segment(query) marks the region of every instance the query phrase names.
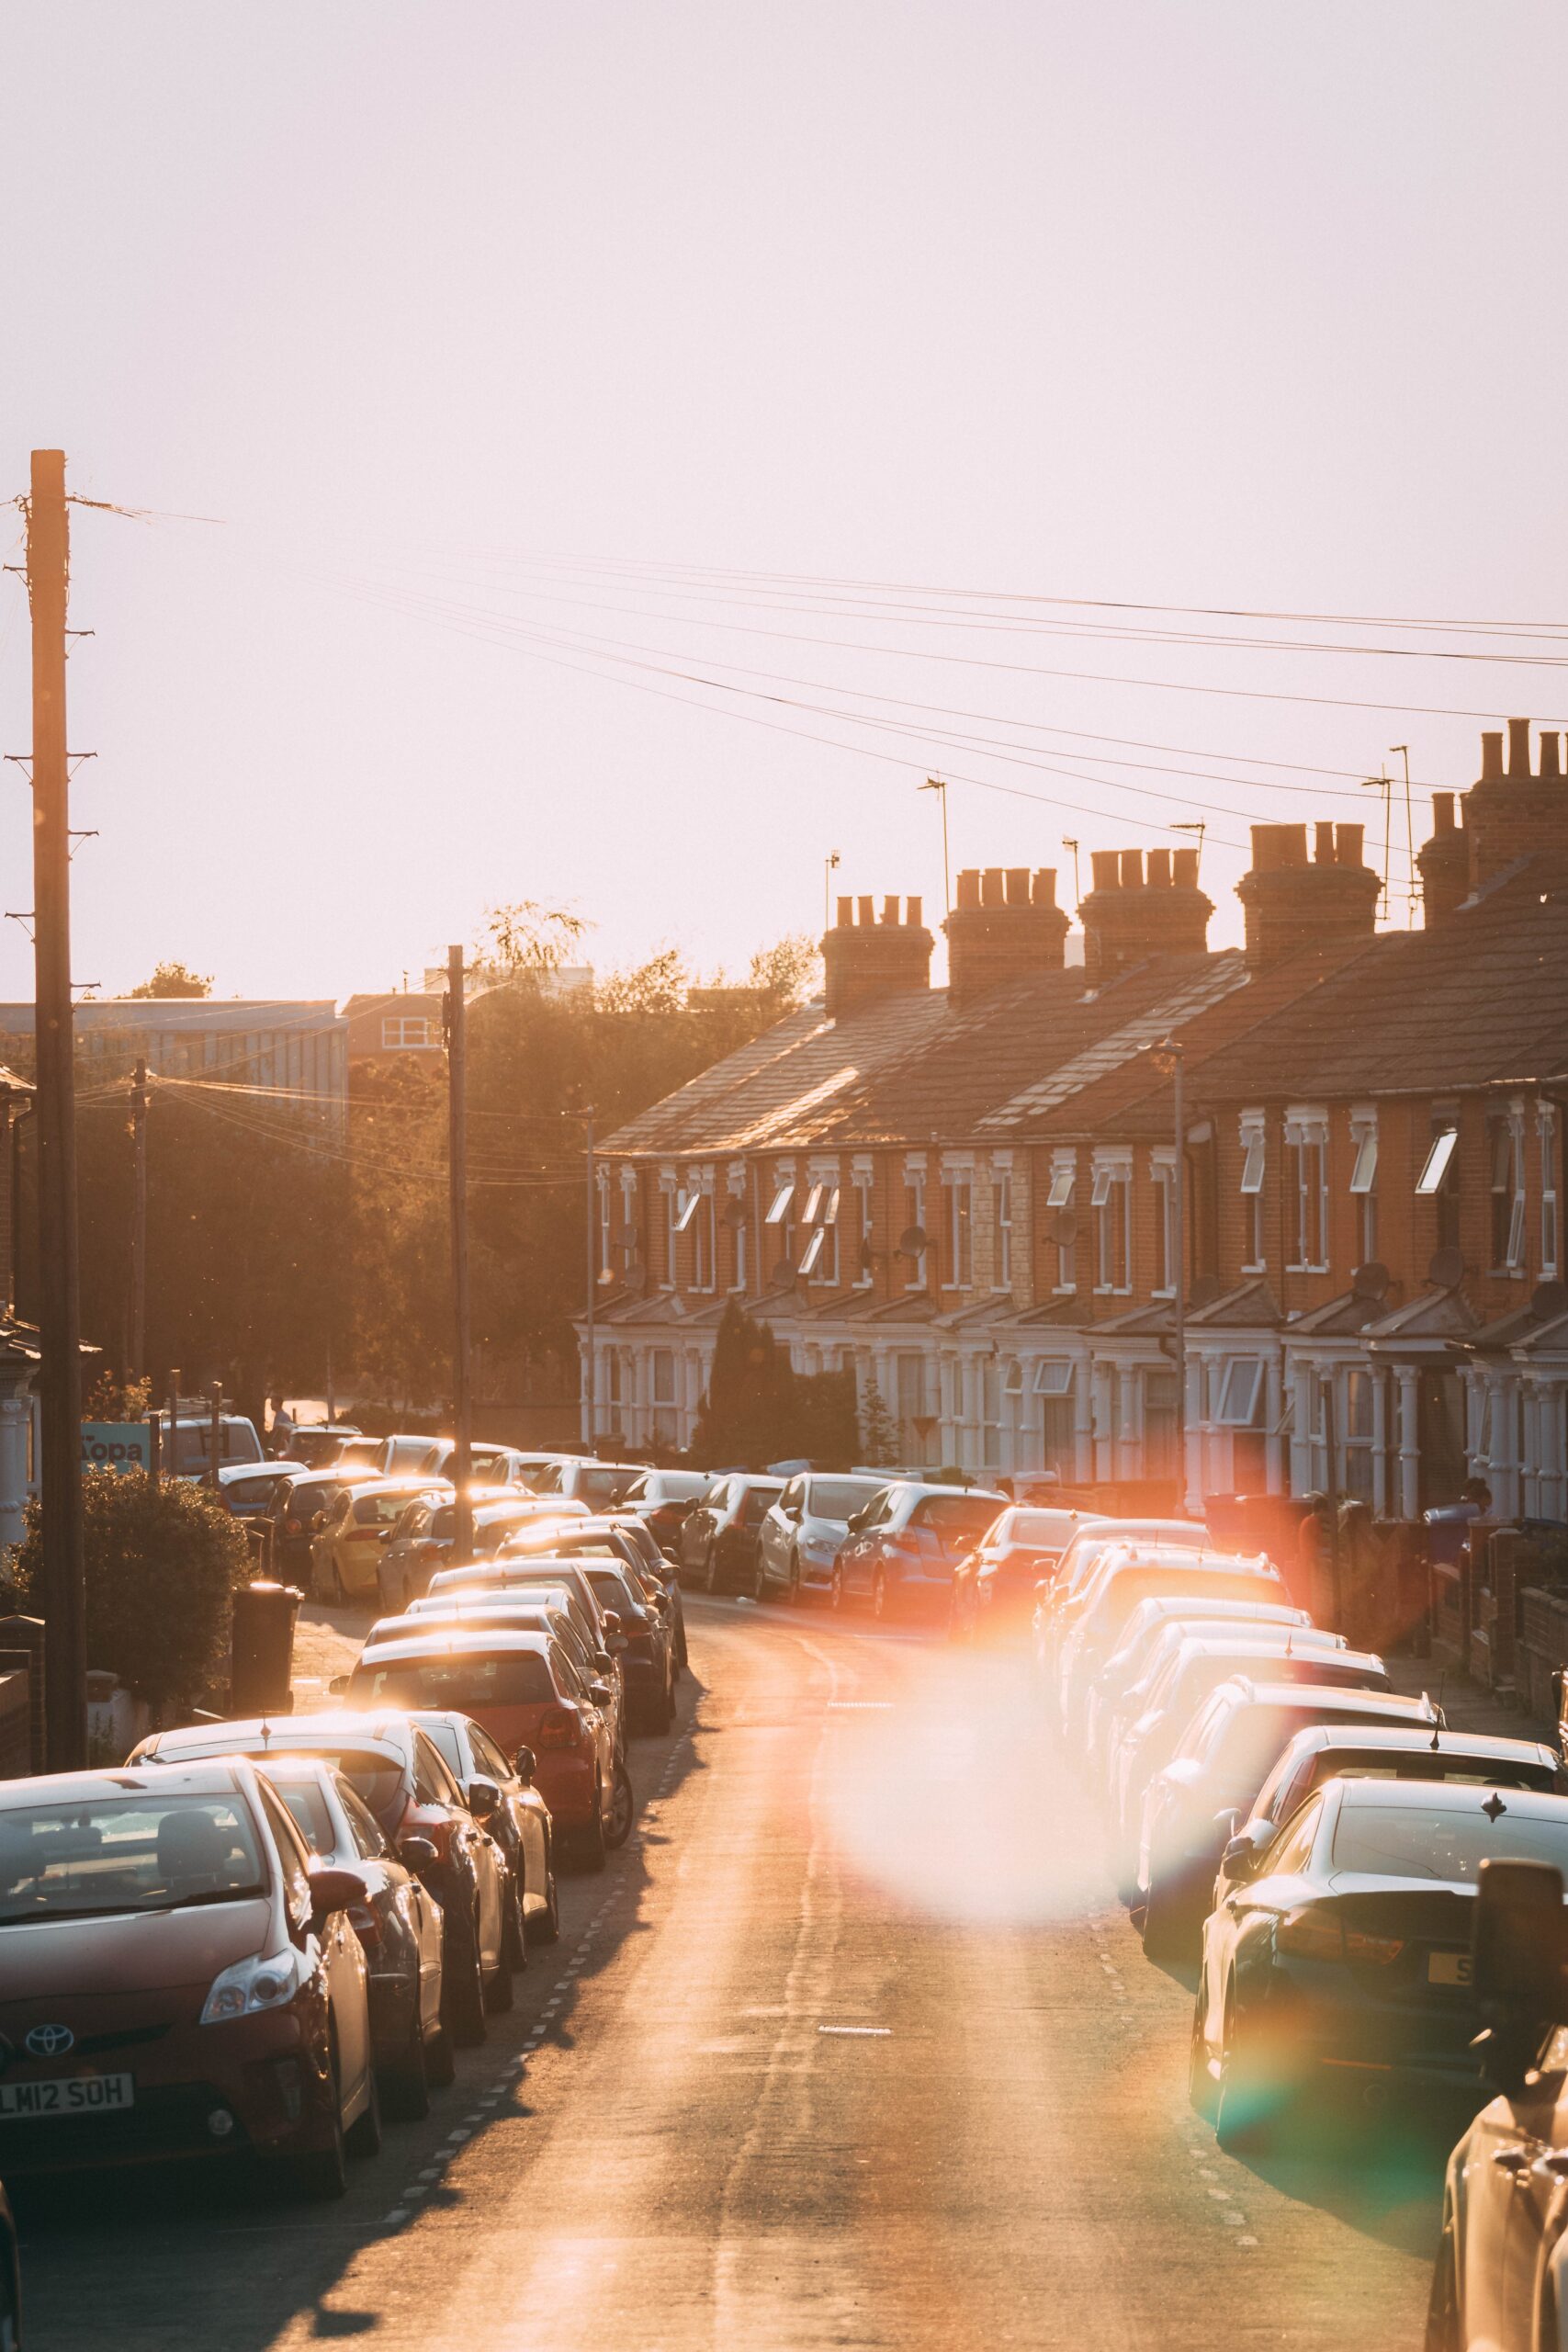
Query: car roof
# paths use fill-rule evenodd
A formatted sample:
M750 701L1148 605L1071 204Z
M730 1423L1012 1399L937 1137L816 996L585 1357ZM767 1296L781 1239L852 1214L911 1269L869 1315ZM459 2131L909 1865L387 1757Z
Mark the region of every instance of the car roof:
M291 1483L295 1485L335 1483L359 1486L378 1483L375 1475L361 1464L344 1464L336 1465L306 1469L301 1465L296 1468Z
M891 1487L921 1496L947 1496L976 1500L995 1502L1000 1508L1008 1508L1010 1499L1006 1495L976 1486L962 1485L916 1479L895 1479L886 1482Z
M1295 1735L1290 1746L1306 1753L1310 1748L1384 1751L1395 1753L1421 1752L1515 1762L1540 1762L1562 1770L1562 1758L1548 1743L1488 1733L1472 1733L1446 1727L1435 1733L1416 1726L1371 1725L1359 1729L1348 1725L1324 1724L1305 1726Z
M285 1476L306 1472L308 1465L295 1459L270 1457L261 1461L220 1465L219 1476L220 1486L224 1486L241 1479L269 1476Z
M1340 1806L1374 1806L1428 1811L1437 1803L1452 1811L1481 1810L1492 1798L1487 1785L1450 1781L1376 1781L1349 1778L1325 1782L1324 1791L1337 1792ZM1538 1818L1568 1820L1568 1795L1544 1791L1524 1789L1509 1791L1507 1809Z
M1375 1714L1395 1709L1399 1716L1414 1721L1434 1721L1433 1703L1428 1696L1408 1697L1391 1692L1360 1692L1332 1685L1256 1682L1249 1677L1236 1676L1220 1688L1238 1690L1244 1705L1319 1708L1352 1718L1360 1713Z
M138 1766L19 1778L0 1782L0 1812L23 1805L44 1806L56 1803L106 1800L152 1786L160 1792L181 1792L196 1795L229 1792L246 1782L249 1758L227 1752L209 1758L196 1758L175 1770L160 1766L155 1775L143 1780Z
M310 1713L224 1721L180 1727L150 1735L147 1748L149 1756L178 1755L184 1747L199 1754L202 1745L220 1738L233 1741L233 1747L211 1748L212 1755L248 1752L254 1743L265 1747L274 1741L291 1749L350 1738L360 1744L378 1740L401 1751L406 1747L407 1715L400 1711L360 1711L340 1707Z
M468 1655L477 1651L529 1651L545 1655L552 1637L544 1632L516 1629L465 1629L441 1628L427 1635L406 1635L384 1643L367 1643L355 1665L456 1655Z

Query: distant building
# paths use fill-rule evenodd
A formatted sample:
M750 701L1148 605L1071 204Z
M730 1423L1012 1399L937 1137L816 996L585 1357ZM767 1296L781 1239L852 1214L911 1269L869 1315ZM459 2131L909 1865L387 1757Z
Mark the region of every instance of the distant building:
M74 1006L73 1025L79 1062L122 1069L141 1057L154 1076L172 1080L223 1081L262 1089L275 1098L274 1108L322 1116L340 1128L347 1107L347 1027L332 1000L150 999L91 999ZM0 1003L0 1035L31 1037L35 1026L32 1002Z
M379 1063L410 1057L428 1060L439 1055L444 1046L443 1017L444 991L438 990L353 994L344 1004L343 1012L348 1027L347 1054L351 1064Z

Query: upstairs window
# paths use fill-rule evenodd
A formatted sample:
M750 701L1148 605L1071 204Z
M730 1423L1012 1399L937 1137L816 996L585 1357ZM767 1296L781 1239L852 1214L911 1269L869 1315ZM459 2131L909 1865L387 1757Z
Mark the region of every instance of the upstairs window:
M1010 1292L1012 1282L1012 1194L1010 1171L996 1170L992 1177L994 1234L993 1290Z
M1175 1200L1175 1167L1167 1163L1156 1163L1152 1167L1155 1204L1155 1294L1161 1295L1175 1295L1178 1256Z
M1046 1206L1058 1213L1051 1237L1057 1250L1057 1292L1071 1293L1077 1289L1077 1269L1076 1248L1077 1218L1072 1206L1076 1182L1076 1163L1070 1159L1055 1162Z
M926 1175L923 1168L907 1167L905 1189L906 1231L925 1232L926 1200ZM923 1246L906 1258L906 1289L925 1290L928 1280L928 1250Z
M1127 1168L1103 1163L1094 1169L1090 1204L1095 1214L1096 1265L1096 1289L1100 1294L1127 1292L1131 1287L1130 1181Z
M967 1171L953 1170L948 1174L944 1187L947 1207L948 1286L964 1289L973 1287L973 1179Z
M1348 1190L1356 1205L1358 1264L1371 1264L1377 1257L1377 1199L1378 1135L1375 1122L1370 1119L1351 1119L1351 1138L1355 1154Z
M1241 1131L1243 1163L1239 1187L1242 1197L1243 1226L1242 1239L1244 1271L1260 1271L1265 1263L1265 1238L1263 1216L1263 1195L1266 1170L1266 1133L1261 1118L1243 1121Z
M1493 1122L1490 1138L1490 1204L1491 1269L1514 1274L1523 1268L1526 1208L1520 1124L1514 1116Z
M1540 1272L1543 1278L1554 1278L1558 1275L1560 1252L1557 1123L1555 1106L1542 1103L1538 1112L1540 1172Z
M1291 1271L1325 1271L1328 1264L1328 1215L1326 1133L1315 1121L1292 1120L1286 1125L1286 1201L1292 1251L1288 1263Z

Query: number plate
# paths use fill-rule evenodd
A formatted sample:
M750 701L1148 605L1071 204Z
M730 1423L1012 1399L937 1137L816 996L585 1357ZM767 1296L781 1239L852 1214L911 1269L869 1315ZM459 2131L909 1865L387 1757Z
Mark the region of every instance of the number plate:
M1428 1958L1428 1980L1431 1984L1467 1987L1472 1982L1472 1959L1468 1953L1433 1951Z
M135 2104L134 2077L128 2073L62 2078L0 2086L0 2120L13 2120L121 2111Z

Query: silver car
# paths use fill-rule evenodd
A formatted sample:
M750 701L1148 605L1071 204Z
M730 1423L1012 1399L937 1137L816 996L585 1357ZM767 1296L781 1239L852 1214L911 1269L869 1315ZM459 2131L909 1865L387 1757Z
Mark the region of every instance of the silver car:
M810 1594L826 1599L830 1591L834 1561L848 1532L848 1520L880 1492L888 1481L881 1476L807 1473L792 1477L763 1516L760 1537L761 1586L794 1602Z

